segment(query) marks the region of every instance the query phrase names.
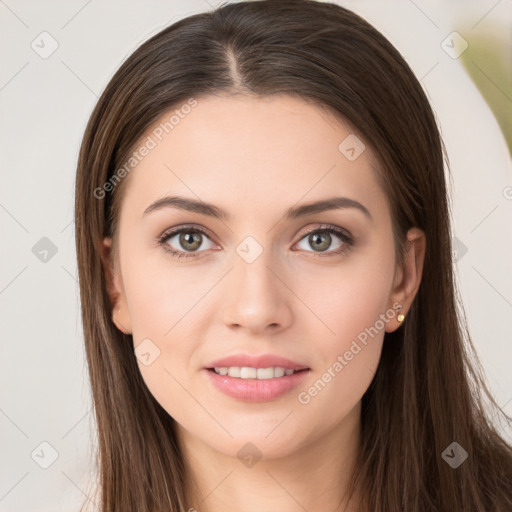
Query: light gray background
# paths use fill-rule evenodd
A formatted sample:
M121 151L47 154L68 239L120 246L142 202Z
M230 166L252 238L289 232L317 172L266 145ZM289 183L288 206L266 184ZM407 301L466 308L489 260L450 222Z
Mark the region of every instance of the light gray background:
M0 297L2 336L0 360L0 511L76 511L87 490L93 467L90 461L94 428L79 316L73 231L73 193L76 159L85 124L103 88L124 59L147 38L177 20L220 4L212 1L40 1L0 0L0 94L1 166L0 217L2 236L0 275ZM410 0L390 2L356 0L339 2L362 15L384 33L403 54L423 84L436 111L448 149L454 181L453 200L453 234L468 252L456 256L459 283L474 341L495 397L508 413L512 413L511 335L512 289L512 238L511 161L502 135L488 106L464 71L459 59L450 58L440 45L454 29L467 36L488 30L497 22L504 30L512 30L512 0L454 1L450 2ZM30 45L44 46L39 35L45 30L59 43L56 51L44 60ZM45 236L56 246L57 252L43 263L31 249ZM52 462L52 448L42 442L49 443L59 457L45 470L41 466ZM485 71L485 62L477 63Z

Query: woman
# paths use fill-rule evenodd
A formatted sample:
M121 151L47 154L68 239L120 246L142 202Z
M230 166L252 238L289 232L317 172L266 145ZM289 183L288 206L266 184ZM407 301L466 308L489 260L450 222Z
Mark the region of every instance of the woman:
M110 511L219 510L454 511L512 511L512 450L489 422L481 396L495 405L466 350L472 348L463 316L457 314L451 255L450 224L442 143L432 110L417 79L391 43L360 17L334 4L303 0L239 2L181 20L152 37L131 55L111 80L91 116L81 148L76 181L76 238L85 342L98 427L101 509Z

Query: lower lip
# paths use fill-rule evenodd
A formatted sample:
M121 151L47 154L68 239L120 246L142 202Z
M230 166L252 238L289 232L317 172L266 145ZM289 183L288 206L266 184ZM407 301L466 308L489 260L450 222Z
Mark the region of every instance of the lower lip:
M310 372L310 370L301 371L292 375L269 379L243 379L220 375L211 370L204 369L209 379L218 390L229 396L243 401L252 402L264 402L274 400L289 392L300 384Z

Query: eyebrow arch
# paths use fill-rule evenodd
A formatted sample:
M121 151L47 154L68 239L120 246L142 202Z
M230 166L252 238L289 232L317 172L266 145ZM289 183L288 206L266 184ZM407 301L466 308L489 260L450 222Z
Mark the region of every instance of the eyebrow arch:
M226 221L231 220L231 215L224 210L212 204L190 198L175 196L167 196L156 201L149 206L144 212L143 216L160 209L167 208L174 208L194 212ZM355 208L362 212L369 220L373 219L368 209L363 205L357 201L346 197L336 196L327 199L309 203L290 208L285 212L285 219L294 219L330 210L349 208Z

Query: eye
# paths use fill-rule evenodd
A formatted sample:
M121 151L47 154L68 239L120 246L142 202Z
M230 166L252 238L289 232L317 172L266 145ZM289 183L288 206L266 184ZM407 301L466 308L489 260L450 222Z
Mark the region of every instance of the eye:
M163 234L158 241L161 246L174 257L178 258L185 257L196 257L195 252L201 252L199 249L203 246L204 238L206 238L211 241L206 231L198 227L186 227L186 226ZM177 239L173 241L174 237ZM206 247L207 249L212 247ZM192 251L189 253L186 251Z
M158 239L158 243L173 257L178 258L199 257L196 253L205 252L200 248L207 249L211 249L212 247L204 247L203 243L205 238L212 243L210 236L204 229L196 226L183 226L178 229L174 229L166 232ZM330 225L326 225L307 232L298 243L306 240L315 250L306 252L315 252L317 256L321 257L338 255L346 252L353 246L354 240L348 233L341 229ZM341 242L337 246L336 250L326 251L331 246L333 238L331 235L335 235Z
M302 237L299 243L305 240L310 246L314 248L317 256L329 256L338 255L346 252L352 247L354 242L352 237L342 229L333 226L327 225L308 232ZM328 251L325 255L320 253L326 252L331 245L334 238L330 235L335 235L341 241L335 249L337 250Z

